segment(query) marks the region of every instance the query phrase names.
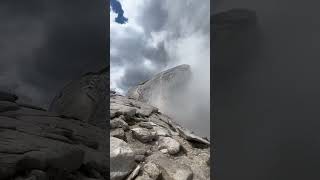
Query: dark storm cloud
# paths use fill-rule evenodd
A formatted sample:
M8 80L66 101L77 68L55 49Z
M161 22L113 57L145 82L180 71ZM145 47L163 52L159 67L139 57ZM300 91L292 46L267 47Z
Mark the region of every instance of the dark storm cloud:
M165 67L168 63L168 54L164 48L164 43L159 43L156 47L152 47L148 46L148 42L152 35L151 33L162 31L167 21L168 16L168 12L163 7L164 1L145 1L143 5L137 11L139 12L137 18L135 19L139 25L143 28L143 34L135 29L128 28L126 31L126 37L124 38L111 40L112 46L117 48L121 53L114 55L111 54L111 63L115 66L119 66L126 67L124 74L124 79L118 82L120 87L125 91L131 86L135 83L145 80L149 75L149 78L154 74ZM154 67L154 70L147 69L144 65L145 59L147 59L151 62ZM132 82L128 82L128 80L132 80ZM129 75L131 77L125 77Z
M133 66L129 68L125 71L124 77L121 80L121 84L120 88L129 88L135 86L140 83L147 80L153 75L154 75L154 71L153 71L146 69L142 69L141 67L137 66Z
M121 67L124 68L125 66L124 79L118 82L118 86L125 91L133 85L145 80L152 75L158 72L158 70L163 68L167 65L168 61L168 54L165 49L163 43L160 43L155 46L148 46L149 37L151 36L150 32L142 33L131 28L127 28L125 31L125 35L120 37L111 37L111 46L119 52L115 54L111 54L111 68ZM146 59L151 62L154 67L153 70L148 69L143 65Z
M41 1L34 0L23 3L14 1L5 1L0 3L1 14L6 23L1 25L0 35L1 39L0 48L0 56L2 57L0 70L2 71L0 78L5 81L1 81L1 86L17 93L21 96L24 96L34 100L34 104L46 106L57 92L62 87L69 81L80 76L83 73L101 68L106 65L106 30L104 8L104 2L83 0L79 1Z
M121 37L121 40L117 39L112 39L110 43L113 47L117 47L117 51L119 51L119 52L116 56L120 58L119 60L114 59L111 55L111 61L116 64L123 65L128 63L129 64L136 64L142 61L141 55L142 53L145 49L145 45L148 41L142 36L144 35L140 33L130 29L126 30L126 34L129 34L129 36Z
M166 2L162 1L148 1L141 10L141 14L138 18L139 22L141 22L142 25L147 34L149 35L150 32L157 32L166 29L163 29L166 24L168 17L168 11L165 9L163 4Z
M164 42L160 42L156 48L151 48L153 47L146 48L143 52L144 57L145 57L150 60L152 60L153 64L158 68L161 69L165 67L168 63L169 61L168 52L166 51Z
M216 136L215 162L217 179L277 180L290 179L319 179L318 167L320 146L319 131L320 124L319 119L319 77L320 55L319 50L320 44L319 1L303 1L267 0L260 1L250 0L223 0L216 9L215 14L232 8L246 8L256 12L258 20L258 27L261 32L261 55L253 59L247 59L239 57L232 59L234 63L240 62L241 66L236 67L215 73L215 122L213 126ZM225 51L231 54L236 52L230 50L230 46L226 45L221 41L214 41L217 47L224 45ZM220 56L222 51L217 51L218 56L216 60L219 64L230 60ZM215 39L220 36L224 37L224 32L217 32ZM242 38L241 45L246 45L247 40Z
M120 41L113 44L113 45L117 44L121 49L125 49L125 51L120 51L122 52L119 58L119 55L115 56L111 55L113 66L117 66L126 67L123 79L119 83L120 89L126 90L131 87L149 78L167 65L168 59L168 55L161 43L158 48L148 47L145 46L145 42L139 39L140 36L130 36L138 38L136 40L131 39L127 41ZM148 69L143 65L146 59L151 62L154 67L152 70Z

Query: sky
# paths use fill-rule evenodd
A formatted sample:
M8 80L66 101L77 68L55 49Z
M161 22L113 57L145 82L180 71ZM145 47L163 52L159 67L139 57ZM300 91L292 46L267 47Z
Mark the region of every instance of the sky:
M120 93L125 94L129 88L136 85L141 82L149 79L155 74L172 67L182 64L187 64L191 65L194 77L192 81L191 90L186 93L181 94L181 99L188 99L184 104L188 104L190 112L191 118L186 118L186 116L182 116L184 110L174 107L170 107L171 111L175 111L174 116L190 128L205 136L209 136L210 129L208 125L210 120L209 116L210 82L210 0L165 0L161 1L155 0L111 0L110 23L110 77L111 87ZM199 94L203 94L202 98L195 99Z
M106 27L105 22L106 16L104 13L105 3L100 1L77 0L70 0L66 1L60 0L34 0L19 2L16 0L1 0L0 5L0 40L0 89L18 94L21 100L31 104L47 107L50 102L62 87L71 80L77 78L88 71L94 71L106 65Z

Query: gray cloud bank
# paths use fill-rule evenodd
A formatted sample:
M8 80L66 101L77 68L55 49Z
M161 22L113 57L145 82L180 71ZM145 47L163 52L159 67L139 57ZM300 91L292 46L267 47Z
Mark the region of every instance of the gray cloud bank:
M77 1L73 0L69 1L64 1L34 0L22 2L14 0L5 0L0 2L0 18L1 22L0 29L0 88L17 94L25 101L38 105L46 107L56 93L60 89L69 81L88 71L95 70L106 65L106 41L105 18L104 10L105 6L104 2L83 0Z

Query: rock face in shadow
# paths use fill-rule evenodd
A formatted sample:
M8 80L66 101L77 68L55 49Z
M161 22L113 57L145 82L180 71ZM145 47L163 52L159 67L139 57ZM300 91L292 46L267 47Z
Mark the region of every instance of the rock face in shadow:
M109 87L107 81L108 83L108 69L107 68L95 73L88 73L84 75L79 79L73 81L64 87L62 91L54 98L49 108L49 111L57 113L64 116L73 118L78 119L85 122L105 128L107 126L106 119L107 115L106 102L108 101L106 91Z
M159 112L157 108L143 102L114 93L112 93L110 99L110 107L111 117L110 122L111 126L111 130L110 134L111 138L112 155L110 164L114 168L111 168L111 180L125 179L129 177L128 179L145 180L155 180L159 179L170 180L205 180L210 179L210 168L209 164L210 154L210 142L206 139L199 137L192 132L175 123L171 118ZM122 136L115 132L125 132ZM132 167L132 161L133 155L135 162Z
M84 179L88 178L99 179L107 179L109 165L108 159L105 155L108 150L107 137L104 130L89 123L64 117L56 113L40 110L42 108L31 108L34 106L24 105L20 105L15 102L16 98L4 98L1 92L0 131L0 180L13 179L19 180L28 179L39 179L43 180L50 179L58 180L71 179Z
M17 102L18 98L16 95L0 91L0 180L14 179L15 180L29 180L33 179L46 180L102 180L109 179L109 157L106 155L109 150L109 142L106 133L107 122L106 119L108 116L106 95L108 87L108 67L98 72L85 74L80 79L73 81L64 88L53 101L50 107L50 111L31 105Z
M139 101L145 102L158 107L166 104L167 100L175 96L175 93L179 93L179 91L183 91L190 79L192 75L190 65L180 65L173 68L167 70L156 75L151 79L140 84L134 87L130 88L127 94L128 97Z

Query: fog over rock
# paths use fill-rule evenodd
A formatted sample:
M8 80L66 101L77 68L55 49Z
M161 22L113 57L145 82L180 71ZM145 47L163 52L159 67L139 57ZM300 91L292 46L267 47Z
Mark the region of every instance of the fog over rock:
M209 93L205 84L203 87L199 71L199 69L186 64L182 64L166 70L155 75L151 78L129 89L127 95L130 98L147 103L156 107L159 108L159 111L168 115L184 126L196 132L202 136L210 137L210 99L206 98L208 94L203 93Z
M191 130L184 128L187 123L184 121L180 121L167 115L166 112L172 112L179 109L174 106L184 106L184 101L179 100L188 90L192 77L192 71L189 65L180 65L162 72L154 76L151 79L131 88L126 96L117 93L113 91L110 94L110 109L111 117L110 122L112 130L109 135L113 138L122 139L135 152L136 166L127 174L130 179L145 180L143 179L154 180L158 179L171 180L203 180L210 179L210 140L198 136L198 132L192 132ZM113 169L111 173L116 174L124 171L119 166L119 169ZM126 134L121 136L116 132L123 132ZM173 111L167 111L171 107ZM115 177L112 179L117 179L120 177ZM198 119L192 119L196 122ZM119 162L111 162L111 164ZM131 163L129 161L123 163Z
M155 106L164 111L166 111L166 107L170 105L173 101L175 96L177 96L182 91L186 91L188 83L191 77L191 70L189 65L180 65L162 72L156 75L149 80L145 81L138 85L129 89L127 95L128 97L144 102L148 103Z

